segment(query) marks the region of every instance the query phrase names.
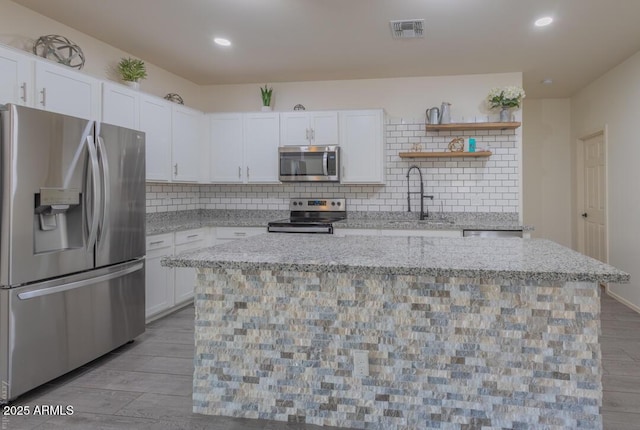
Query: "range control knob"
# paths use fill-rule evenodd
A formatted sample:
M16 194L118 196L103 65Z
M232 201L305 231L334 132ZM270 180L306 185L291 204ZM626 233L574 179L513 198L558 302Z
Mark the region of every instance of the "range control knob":
M337 202L337 205L340 206L341 206L341 202Z
M292 206L297 206L297 202L294 201L292 204L294 205Z
M331 206L335 206L336 204L337 203L333 202L332 201Z

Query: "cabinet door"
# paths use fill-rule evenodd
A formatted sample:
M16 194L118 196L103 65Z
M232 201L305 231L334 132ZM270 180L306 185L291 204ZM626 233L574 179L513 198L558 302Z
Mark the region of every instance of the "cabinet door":
M174 269L175 279L174 300L175 304L179 304L189 300L193 299L196 281L197 269L193 268L177 268ZM206 247L206 242L204 237L200 240L175 246L175 253L176 255L182 252L195 250Z
M246 181L250 183L279 183L278 165L279 129L279 114L275 113L253 113L244 115L244 131L243 135L244 145L244 156Z
M280 142L281 146L294 145L298 146L311 144L311 132L309 119L309 115L305 112L290 112L280 114L281 122L281 140Z
M366 110L362 111L346 111L340 112L340 138L342 173L340 183L351 184L384 183L385 171L385 152L383 134L383 112L379 110Z
M100 81L87 75L75 71L69 68L42 60L35 63L36 100L35 107L54 112L87 119L100 120Z
M326 112L316 112L310 113L310 122L312 143L315 145L338 145L339 141L338 128L338 114L334 111L328 111Z
M11 103L27 106L33 106L33 61L24 55L8 49L0 48L0 104Z
M203 113L181 106L174 105L172 115L172 178L174 181L187 182L198 182L200 174L200 161L199 157L201 143L200 140L200 129Z
M142 95L140 101L139 122L140 130L145 131L146 152L146 177L147 181L171 181L171 141L172 129L171 125L172 109L170 102L153 97Z
M139 129L139 113L140 93L123 86L106 82L103 82L102 105L102 121L111 124L132 129Z
M209 114L210 164L210 178L211 182L224 183L240 183L244 182L245 176L243 157L243 119L242 114Z
M174 305L174 282L173 269L165 267L160 264L162 257L173 255L173 233L147 237L147 252L145 270L146 277L145 286L145 312L146 318L168 309Z

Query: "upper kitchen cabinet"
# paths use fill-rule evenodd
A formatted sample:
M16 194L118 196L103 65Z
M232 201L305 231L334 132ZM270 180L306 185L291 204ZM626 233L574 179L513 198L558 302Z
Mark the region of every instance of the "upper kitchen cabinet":
M168 182L172 180L171 161L172 117L172 103L159 98L142 94L140 98L139 123L140 130L145 132L146 152L146 175L147 181L159 181Z
M243 156L243 118L241 113L224 113L222 114L209 114L210 166L210 181L220 183L244 183L243 169L244 165Z
M383 184L385 180L385 163L384 128L384 112L380 109L364 110L342 111L339 114L341 159L342 160L341 183L346 184Z
M11 103L27 106L33 106L33 61L22 54L13 50L0 47L0 104Z
M44 60L38 60L35 64L35 80L36 96L35 107L46 110L77 117L96 120L100 118L100 81L94 78L66 67Z
M102 121L111 124L132 129L139 129L140 93L122 85L107 82L103 82L102 87Z
M280 137L279 118L279 114L275 113L251 113L244 114L243 123L243 128L244 156L246 179L247 183L279 183L278 170L278 150Z
M201 159L203 127L205 117L202 112L179 105L174 104L172 111L172 180L178 182L201 182Z
M249 113L213 114L209 115L210 147L210 181L218 183L278 183L278 150L280 134L279 125L279 113Z
M330 145L337 145L339 136L338 133L338 113L335 111L318 111L316 112L289 112L280 114L280 118L281 138L280 142L281 146Z

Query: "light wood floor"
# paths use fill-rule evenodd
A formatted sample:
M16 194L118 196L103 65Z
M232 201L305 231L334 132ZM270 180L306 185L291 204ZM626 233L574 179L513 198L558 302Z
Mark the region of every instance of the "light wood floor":
M72 416L0 417L0 429L83 429L154 429L191 429L230 430L250 429L289 430L333 429L309 425L297 425L270 421L234 419L191 414L191 398L193 363L193 308L189 307L148 325L146 333L135 342L29 393L16 401L13 405L70 405L75 408ZM602 293L602 336L604 397L602 410L605 430L640 429L640 315Z

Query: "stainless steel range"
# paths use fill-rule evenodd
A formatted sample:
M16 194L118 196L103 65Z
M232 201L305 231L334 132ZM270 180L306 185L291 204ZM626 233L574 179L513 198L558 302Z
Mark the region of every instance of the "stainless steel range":
M271 222L268 223L268 232L279 233L310 233L333 234L333 223L347 218L346 203L346 199L336 198L295 198L290 200L290 218Z

